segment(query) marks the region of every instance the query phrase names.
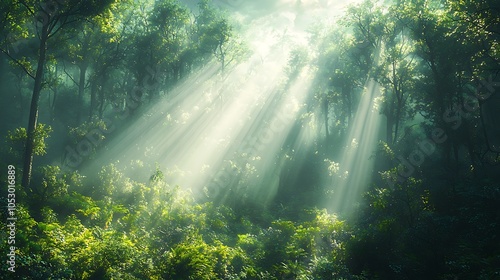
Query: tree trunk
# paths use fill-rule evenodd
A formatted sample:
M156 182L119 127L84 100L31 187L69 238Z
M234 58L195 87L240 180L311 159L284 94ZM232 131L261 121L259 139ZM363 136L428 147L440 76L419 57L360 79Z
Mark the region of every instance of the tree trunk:
M100 88L98 92L99 100L99 109L98 107L99 114L99 118L102 119L104 114L105 104L105 82L106 76L105 74L106 70L103 70L103 71L100 76L99 82Z
M25 147L23 175L22 180L22 184L25 188L29 188L30 184L34 151L34 144L38 115L38 111L41 89L42 91L42 85L46 56L46 51L48 36L48 21L44 21L42 28L39 49L39 54L36 74L31 103L26 143Z
M323 101L324 117L324 121L325 127L326 139L328 143L329 137L329 123L328 116L329 110L328 101L326 97L325 96Z
M401 89L396 87L397 91L396 92L397 100L397 104L395 122L394 127L395 125L394 131L393 142L397 142L398 138L400 123L402 122L403 108L404 105L403 100L404 96L402 95L404 94L402 90Z
M55 119L55 110L56 110L55 106L57 99L58 91L58 87L56 86L53 91L53 96L52 100L49 100L49 106L50 118L50 122L53 123Z
M393 125L393 118L392 113L390 113L386 115L386 141L388 145L392 145L392 137L393 129L392 131Z
M386 124L386 140L388 145L392 145L393 141L393 129L395 121L395 117L394 113L395 99L394 87L393 86L393 91L387 108L386 109L386 119L387 117Z
M347 108L346 116L347 114L345 121L344 119L345 125L347 128L350 124L352 116L352 104L351 87L350 85L344 84L342 87L342 95L345 99Z
M54 121L55 119L55 109L58 91L58 86L55 86L53 89L53 96L51 99L49 94L49 102L48 100L49 106L49 111L50 121L51 125ZM55 75L58 76L58 68L56 63L55 68Z
M221 64L221 73L224 74L225 66L225 56L224 52L222 48L222 44L220 44L219 47L220 56Z
M83 113L83 98L85 87L86 72L88 67L87 68L87 63L84 62L80 67L79 85L78 94L78 114L77 121L79 125L81 122L82 117Z
M94 114L94 112L97 106L97 74L96 77L91 80L92 81L91 85L90 94L90 100L89 117L89 121L91 121Z
M17 86L16 91L17 89L17 93L16 98L19 103L20 114L23 115L24 115L25 109L25 105L22 97L23 80L23 76L21 75L15 77L19 78L18 79Z

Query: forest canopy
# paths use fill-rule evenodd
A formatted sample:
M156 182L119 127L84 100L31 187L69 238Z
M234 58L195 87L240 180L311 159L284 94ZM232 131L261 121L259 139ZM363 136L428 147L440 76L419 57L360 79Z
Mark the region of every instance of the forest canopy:
M403 1L265 0L249 1L225 0L105 0L8 0L0 2L0 103L1 173L0 250L2 254L1 279L500 279L500 114L500 4L493 0Z

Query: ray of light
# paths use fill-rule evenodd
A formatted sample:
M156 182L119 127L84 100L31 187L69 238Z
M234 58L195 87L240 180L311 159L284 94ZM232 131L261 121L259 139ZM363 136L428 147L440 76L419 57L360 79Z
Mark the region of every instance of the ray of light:
M215 62L198 71L154 104L139 112L142 117L130 125L106 146L83 172L94 173L105 163L119 161L125 165L132 161L140 160L149 164L158 163L167 176L168 183L191 189L194 193L224 200L228 194L240 193L265 203L271 200L276 193L281 169L285 158L290 156L299 158L301 153L287 155L284 146L288 145L292 151L299 151L312 143L312 131L298 127L297 119L305 107L305 102L312 80L311 67L305 66L293 80L287 80L286 70L290 51L296 46L304 45L307 41L306 26L319 15L339 14L341 4L330 1L302 1L300 7L279 4L269 13L256 15L244 14L244 22L247 27L243 36L249 43L254 54L246 61L229 69L222 75L218 72L219 66ZM144 170L128 170L131 177L146 178L151 174L143 174ZM291 143L287 143L291 132L298 134ZM319 5L324 4L333 9L326 12Z
M380 89L378 84L372 79L368 79L365 86L353 123L350 126L350 131L338 164L332 163L332 172L333 177L331 194L334 198L327 201L328 208L336 212L345 215L349 215L355 207L361 197L361 193L365 190L370 179L374 162L371 157L378 142L381 120L380 114L375 107L374 101L380 94Z
M257 47L255 54L247 61L238 65L223 75L217 74L218 65L214 64L206 67L178 87L145 112L142 117L124 131L120 132L120 136L107 145L107 150L101 152L88 169L93 171L109 159L113 162L118 160L125 164L137 159L150 163L157 162L168 174L169 183L177 184L199 192L229 160L235 162L233 158L236 152L242 151L241 145L249 146L254 154L247 154L254 160L260 160L260 169L265 169L264 165L271 165L272 160L258 154L272 154L279 150L280 138L284 138L299 109L290 107L301 102L297 92L306 93L305 85L309 79L294 82L290 89L284 92L280 88L286 78L284 72L291 46L285 45L275 33L274 27L256 25L253 37L257 34L261 41L257 44L253 42ZM263 135L271 139L259 139L260 143L252 143L252 139L271 125L280 126L279 130L273 130L273 135ZM279 124L274 121L276 110L286 111L290 116ZM259 147L261 141L265 148Z

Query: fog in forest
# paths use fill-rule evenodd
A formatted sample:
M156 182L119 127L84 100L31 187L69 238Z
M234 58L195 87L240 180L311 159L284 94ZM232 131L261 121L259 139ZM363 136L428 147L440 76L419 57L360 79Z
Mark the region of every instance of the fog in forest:
M0 247L3 256L0 279L496 279L500 277L499 217L500 203L500 76L500 6L494 1L444 1L228 0L109 0L100 2L84 0L8 1L0 3L0 116L2 200Z

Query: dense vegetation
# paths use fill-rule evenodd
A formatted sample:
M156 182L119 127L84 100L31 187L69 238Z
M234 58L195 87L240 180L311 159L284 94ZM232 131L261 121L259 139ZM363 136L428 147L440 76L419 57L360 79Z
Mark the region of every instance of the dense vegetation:
M304 153L308 163L300 168L298 180L281 180L276 198L266 206L237 194L221 202L207 198L198 200L182 186L171 186L163 168L137 159L123 168L113 164L106 164L92 177L75 171L62 147L71 142L74 146L96 129L103 131L96 140L104 144L90 146L85 159L90 162L109 139L118 136L112 132L133 124L144 107L166 97L176 84L215 61L220 72L229 71L231 66L245 60L250 51L238 34L238 22L205 0L190 8L174 0L154 1L12 1L0 2L0 83L2 156L0 177L7 195L8 165L16 166L16 273L8 272L9 237L7 196L2 195L0 250L3 254L0 279L500 279L500 135L498 109L500 105L500 6L495 0L395 1L389 5L368 1L350 7L335 24L317 24L310 29L312 54L296 49L289 58L287 75L293 80L308 55L317 71L303 118L297 121L297 128L306 123L304 119L314 114L318 131L312 150ZM317 174L332 171L355 115L366 81L369 77L382 86L382 96L375 102L385 121L382 140L373 156L377 166L354 214L330 213L311 198L329 196L329 187L319 180ZM148 180L137 179L131 174L148 174Z

